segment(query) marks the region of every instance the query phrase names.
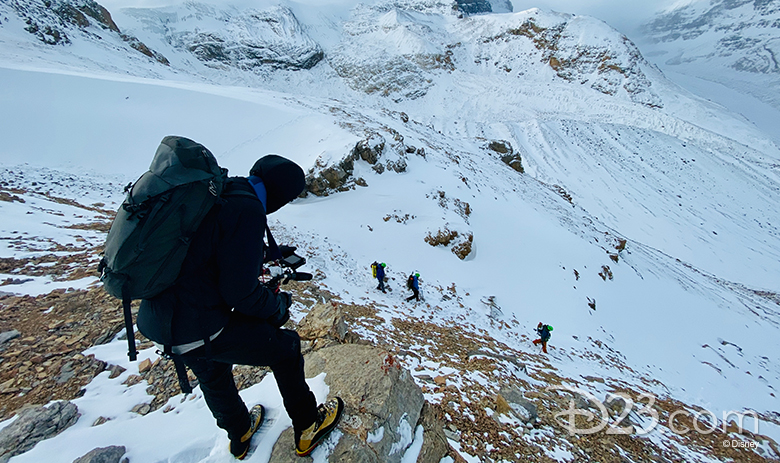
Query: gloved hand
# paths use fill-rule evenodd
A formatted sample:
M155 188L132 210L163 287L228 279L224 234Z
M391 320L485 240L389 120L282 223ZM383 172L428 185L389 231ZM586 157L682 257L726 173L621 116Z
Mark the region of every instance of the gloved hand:
M292 302L291 295L285 292L280 292L276 294L277 302L277 312L268 319L268 323L277 328L282 326L290 319L289 308Z

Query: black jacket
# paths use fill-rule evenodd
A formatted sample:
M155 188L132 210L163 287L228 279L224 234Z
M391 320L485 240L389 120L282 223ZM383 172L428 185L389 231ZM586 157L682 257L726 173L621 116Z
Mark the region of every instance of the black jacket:
M140 332L151 340L164 345L178 345L204 339L226 326L232 310L265 320L277 311L277 299L272 290L260 284L258 278L261 273L265 246L263 241L267 219L261 203L248 181L241 177L230 178L230 185L227 191L243 191L251 194L225 194L223 203L216 205L208 214L194 235L177 281L173 286L152 299L142 300L137 319L137 325Z

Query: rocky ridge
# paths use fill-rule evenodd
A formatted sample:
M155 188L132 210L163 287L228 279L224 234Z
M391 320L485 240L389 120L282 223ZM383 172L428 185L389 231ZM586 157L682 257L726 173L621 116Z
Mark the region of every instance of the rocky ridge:
M255 85L259 79L272 81L272 71L309 71L322 62L327 67L311 79L338 78L358 92L387 97L397 102L422 98L437 84L437 76L452 74L503 76L509 79L503 83L509 89L521 79L554 77L568 83L583 85L610 96L623 96L637 103L654 107L664 106L646 71L649 65L630 40L605 24L593 18L548 13L535 9L509 15L499 21L482 13L493 11L510 12L512 5L498 0L454 3L440 0L410 1L390 0L371 5L358 5L352 12L339 42L325 47L312 38L291 9L284 6L246 10L189 2L179 7L147 8L129 8L121 10L122 25L116 22L109 11L92 0L15 0L3 7L23 21L25 29L46 44L68 45L77 37L105 47L100 41L111 36L173 70L209 76L214 72L228 72L232 79ZM149 48L145 43L154 43L156 49Z

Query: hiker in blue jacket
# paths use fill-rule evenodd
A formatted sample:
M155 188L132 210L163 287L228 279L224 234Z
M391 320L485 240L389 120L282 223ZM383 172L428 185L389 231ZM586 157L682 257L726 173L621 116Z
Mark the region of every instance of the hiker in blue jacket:
M407 288L412 290L413 294L405 300L408 301L415 300L419 301L419 273L415 273L411 274L407 280Z
M380 290L384 293L386 293L385 285L384 281L385 277L385 270L386 264L384 263L379 264L375 261L372 265L373 271L374 269L375 276L378 281L378 285L376 289Z

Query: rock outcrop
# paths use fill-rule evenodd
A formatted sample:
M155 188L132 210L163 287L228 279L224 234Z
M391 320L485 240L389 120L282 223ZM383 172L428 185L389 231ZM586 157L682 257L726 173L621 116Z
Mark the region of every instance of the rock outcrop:
M96 448L79 458L73 461L73 463L128 463L128 458L122 459L127 449L123 446L110 446L108 447Z
M475 14L484 13L488 13L492 12L492 6L490 1L486 0L457 0L456 5L458 10L468 15Z
M581 84L608 95L615 95L624 92L631 101L653 107L662 107L662 100L652 89L652 84L643 69L651 66L644 58L637 47L626 37L597 19L584 16L549 18L536 9L520 23L510 27L492 37L485 37L480 50L480 59L491 55L494 66L509 73L516 68L522 69L526 64L519 61L528 59L528 39L536 50L533 54L555 71L558 77L567 81Z
M464 260L473 252L473 234L470 232L459 232L451 229L445 226L434 233L429 231L424 239L426 243L434 247L441 246L449 248L459 259Z
M486 148L487 149L497 154L503 162L516 171L520 173L524 173L524 169L522 163L522 158L520 154L515 152L515 151L509 141L503 140L494 140L487 143Z
M392 142L388 142L383 135L375 132L368 134L365 138L357 142L348 155L338 162L327 164L319 161L311 168L306 177L306 192L319 196L327 196L332 193L346 191L353 189L357 186L367 186L366 180L361 177L355 177L355 163L362 161L368 164L375 173L381 174L386 171L403 172L407 169L406 155L412 153L424 155L424 150L405 145L403 141L403 136L396 132L392 132Z
M422 391L408 370L402 367L394 355L363 340L346 328L344 306L334 301L314 305L296 328L304 343L306 377L313 377L325 372L325 381L329 388L329 397L340 396L345 402L345 413L339 426L322 446L327 447L331 461L363 463L400 462L412 443L418 428L422 431L423 441L416 461L423 463L439 463L451 450L444 433L439 409L425 402ZM288 429L278 438L271 457L271 463L292 463L311 460L301 460L290 448L293 438L293 429Z
M0 430L0 463L5 463L12 457L28 451L41 441L55 436L74 424L78 419L79 415L77 406L69 402L60 401L53 403L47 407L40 406L26 409L20 412L18 418L8 426Z
M338 429L331 438L331 459L343 462L384 462L399 463L412 442L417 426L423 426L423 437L427 433L429 444L420 455L426 457L419 462L439 462L446 454L448 450L441 426L434 417L423 413L424 398L421 389L414 381L410 372L401 366L393 355L377 347L357 344L341 344L324 348L308 354L305 359L306 377L312 377L326 372L325 381L330 390L330 396L340 396L345 402L345 414ZM300 461L289 448L292 441L292 429L287 429L276 443L270 462L278 463L292 461Z
M513 11L513 5L510 0L456 0L456 6L457 10L467 15L486 13L507 13Z

